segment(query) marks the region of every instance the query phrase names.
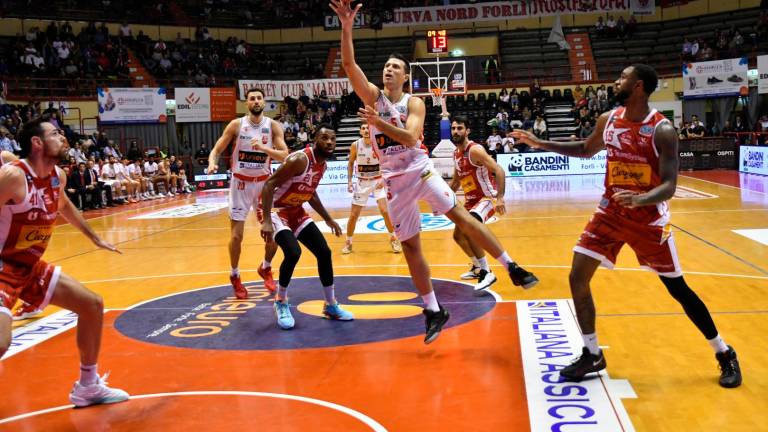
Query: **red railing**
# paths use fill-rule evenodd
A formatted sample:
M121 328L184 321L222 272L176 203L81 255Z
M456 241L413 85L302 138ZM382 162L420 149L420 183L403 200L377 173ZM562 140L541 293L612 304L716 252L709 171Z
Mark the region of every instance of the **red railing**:
M768 142L768 132L726 132L722 134L725 136L733 136L740 144L745 145L759 145L761 141L764 144ZM762 140L758 139L763 136Z

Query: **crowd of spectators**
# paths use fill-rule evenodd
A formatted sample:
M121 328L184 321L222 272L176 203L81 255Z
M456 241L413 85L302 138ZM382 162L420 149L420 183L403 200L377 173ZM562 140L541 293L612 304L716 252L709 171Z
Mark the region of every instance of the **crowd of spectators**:
M745 54L745 44L749 43L753 47L757 46L760 41L765 41L768 34L768 12L763 9L750 30L745 35L734 26L728 26L715 29L711 37L700 37L696 38L684 37L681 52L681 58L685 61L706 61L738 57Z
M604 20L602 16L598 17L595 26L595 33L597 37L612 38L619 38L623 39L632 35L636 30L638 24L633 14L626 21L623 16L619 16L618 20L614 19L614 15L609 15L607 19Z
M23 34L17 36L13 42L10 56L0 58L0 75L7 75L60 78L108 78L128 77L128 53L122 39L114 35L110 35L107 26L102 22L97 28L96 23L91 22L75 35L69 22L51 22L45 29L31 27Z

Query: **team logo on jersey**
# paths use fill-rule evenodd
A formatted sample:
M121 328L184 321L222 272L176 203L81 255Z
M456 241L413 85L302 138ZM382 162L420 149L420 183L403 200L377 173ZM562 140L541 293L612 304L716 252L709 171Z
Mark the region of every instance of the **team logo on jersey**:
M51 181L51 186L54 188L58 188L60 185L60 181L58 176L52 176Z
M343 307L355 315L355 321L343 322L322 319L323 298L319 290L320 282L317 277L293 279L290 290L295 327L291 332L280 331L275 321L272 296L260 283L245 283L250 295L244 301L233 298L231 285L203 288L153 300L139 305L123 313L115 322L115 328L125 336L149 343L168 346L203 349L236 350L268 350L317 348L350 345L414 337L414 344L421 346L424 329L422 301L417 295L410 278L406 276L339 276L335 278L336 296ZM475 296L471 285L453 281L433 280L434 289L442 303L450 305L451 318L445 329L478 319L493 309L495 301L492 295Z
M270 132L269 128L262 128L261 131L262 134L268 134Z
M654 128L653 126L649 125L643 125L639 130L639 134L646 136L650 136L653 134Z

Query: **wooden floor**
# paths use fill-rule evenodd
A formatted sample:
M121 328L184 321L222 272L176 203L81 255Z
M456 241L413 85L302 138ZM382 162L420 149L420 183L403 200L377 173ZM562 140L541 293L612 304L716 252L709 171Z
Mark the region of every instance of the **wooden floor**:
M584 176L508 179L508 213L490 226L516 261L537 274L542 283L527 292L513 286L497 265L499 280L493 287L495 295L473 296L471 287L458 280L469 264L446 229L421 233L439 298L453 314L451 324L434 344L425 347L418 297L414 295L403 256L389 252L385 234L357 234L352 255L340 255L344 240L326 235L332 249L338 297L356 313L356 321L343 323L319 319L318 301L322 296L313 257L307 252L301 258L290 293L298 326L290 332L277 330L271 305L255 271L264 254L254 219L247 223L240 268L251 289L249 301L235 302L228 285L228 220L222 191L122 208L108 214L92 213L91 225L124 252L122 256L97 250L69 224L58 227L45 257L104 297L107 309L100 369L111 372L109 382L136 396L126 403L73 410L66 399L78 369L73 320L53 306L40 318L17 323L14 332L20 350L0 361L0 430L37 431L231 430L242 426L255 430L388 430L507 431L548 430L558 422L572 423L561 430L716 431L768 431L762 416L768 409L768 349L768 246L733 230L768 230L768 178L731 172L702 172L680 177L680 197L671 201L676 240L686 280L707 304L724 339L737 350L744 374L744 386L728 391L717 386L718 368L711 349L655 276L640 269L630 249L620 254L615 271L599 270L592 286L598 314L598 335L608 362L607 372L578 386L547 381L546 364L566 364L582 344L568 301L569 296L568 275L573 246L602 193L602 176ZM556 308L567 313L555 315L568 344L549 349L541 345L542 327L529 324L555 321L535 318ZM341 187L322 187L321 196L335 218L347 218L349 199ZM193 217L131 218L196 202L209 206ZM439 227L441 221L428 219L430 226ZM373 205L363 215L376 216Z

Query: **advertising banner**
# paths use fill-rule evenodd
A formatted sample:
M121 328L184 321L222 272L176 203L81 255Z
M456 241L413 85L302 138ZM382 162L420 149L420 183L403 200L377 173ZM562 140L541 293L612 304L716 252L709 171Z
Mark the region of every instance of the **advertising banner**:
M99 119L101 123L163 123L167 122L166 109L166 88L105 88L97 88Z
M757 56L758 76L758 94L764 94L768 93L768 55L761 56Z
M238 80L239 100L245 100L245 95L248 90L252 88L262 88L265 92L265 99L270 100L283 100L287 95L295 99L299 97L303 90L308 97L312 98L316 95L320 95L324 89L329 98L341 98L344 89L351 93L353 91L347 78L341 78L339 79L328 79L289 81L259 80Z
M746 146L740 146L739 169L740 172L768 175L768 147Z
M682 73L683 73L684 97L692 99L725 96L737 96L747 92L748 80L748 62L746 57L730 59L683 64Z
M231 88L178 88L175 90L176 102L176 121L181 123L184 122L220 122L229 121L236 117L236 106L235 89Z
M497 155L497 163L505 170L507 177L520 177L574 174L605 174L606 168L607 152L602 150L591 158L587 159L566 156L550 152L516 153L501 154Z

